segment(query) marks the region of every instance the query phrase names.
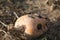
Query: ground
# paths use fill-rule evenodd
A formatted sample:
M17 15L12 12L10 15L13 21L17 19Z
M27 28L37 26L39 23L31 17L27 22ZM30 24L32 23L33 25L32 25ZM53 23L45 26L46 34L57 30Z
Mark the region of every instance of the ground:
M25 38L22 38L19 36L20 34L17 34L17 32L19 32L19 31L15 31L14 29L13 31L10 30L9 32L9 29L7 29L8 26L7 25L9 25L11 27L11 26L14 26L16 20L17 20L17 17L16 14L18 15L18 17L22 16L22 15L25 15L25 14L33 14L36 13L42 15L43 17L47 17L50 20L49 25L48 24L49 28L48 28L48 31L44 34L42 36L36 39L32 39L32 40L60 40L60 0L0 0L0 21L1 21L6 24L6 26L2 25L0 22L0 40L25 40ZM13 35L16 34L16 35ZM15 13L17 13L15 14Z

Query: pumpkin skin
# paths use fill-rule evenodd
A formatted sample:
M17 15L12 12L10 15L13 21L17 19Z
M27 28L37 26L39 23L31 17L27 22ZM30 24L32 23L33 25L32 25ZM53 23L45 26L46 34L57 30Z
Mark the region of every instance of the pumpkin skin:
M24 15L20 17L16 20L14 28L18 29L18 28L22 27L22 24L25 29L24 33L25 33L33 37L37 37L43 34L47 29L47 24L46 26L47 22L46 19L37 17L33 17L33 18L29 16L31 14L27 15L29 14L25 15ZM41 28L37 28L38 26L39 23L41 26ZM40 26L39 25L39 27L40 27Z

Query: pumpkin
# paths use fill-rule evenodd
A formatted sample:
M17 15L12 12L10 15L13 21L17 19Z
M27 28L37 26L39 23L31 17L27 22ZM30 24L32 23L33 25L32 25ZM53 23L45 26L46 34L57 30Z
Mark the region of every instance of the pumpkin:
M14 28L16 28L16 29L23 29L19 31L21 31L24 30L24 33L28 34L29 35L34 37L37 37L43 34L43 33L46 32L47 29L47 25L46 24L47 24L47 20L45 18L42 18L43 17L40 18L36 16L30 15L31 14L24 15L20 17L16 20ZM25 30L24 30L25 29Z

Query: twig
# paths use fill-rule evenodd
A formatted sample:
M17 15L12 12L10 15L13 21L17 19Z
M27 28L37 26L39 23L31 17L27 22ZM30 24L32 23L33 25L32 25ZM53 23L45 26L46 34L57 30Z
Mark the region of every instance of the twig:
M0 31L4 32L6 35L7 32L3 30L0 29Z
M16 17L17 18L19 18L17 14L16 13L15 11L14 14Z
M7 25L1 21L0 22L3 26L8 27L8 25Z

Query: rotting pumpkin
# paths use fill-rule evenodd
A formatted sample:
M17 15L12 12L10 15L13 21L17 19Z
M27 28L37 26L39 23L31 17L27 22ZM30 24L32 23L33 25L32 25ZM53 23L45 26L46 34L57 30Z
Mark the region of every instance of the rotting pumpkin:
M33 37L37 37L43 34L43 33L47 31L47 25L46 24L47 24L47 20L45 18L39 18L40 17L30 16L30 14L24 15L17 19L15 23L15 25L14 28L16 28L16 29L21 29L24 30L24 33L25 33L31 36L33 36ZM23 28L25 28L23 29ZM24 29L25 29L25 30ZM21 30L20 30L21 31Z

